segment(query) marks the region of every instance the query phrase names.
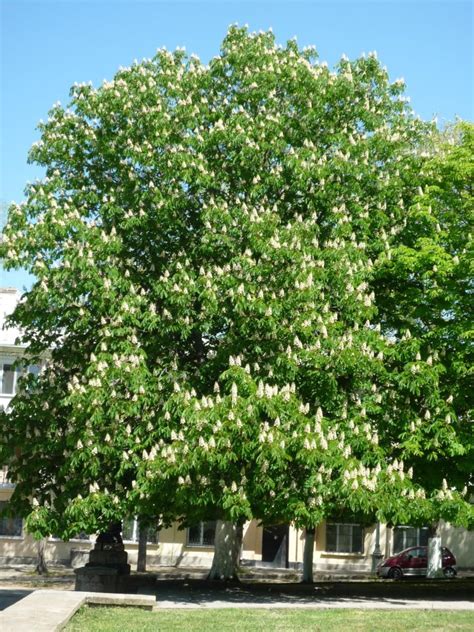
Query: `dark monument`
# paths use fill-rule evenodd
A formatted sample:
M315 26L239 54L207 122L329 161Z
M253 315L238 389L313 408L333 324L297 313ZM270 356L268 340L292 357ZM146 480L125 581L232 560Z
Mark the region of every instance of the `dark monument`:
M126 592L127 580L130 575L130 565L127 561L128 555L124 547L121 535L122 526L121 522L115 522L110 524L106 532L99 534L94 547L89 554L89 562L83 567L79 568L74 571L76 575L75 590L80 591L105 592Z

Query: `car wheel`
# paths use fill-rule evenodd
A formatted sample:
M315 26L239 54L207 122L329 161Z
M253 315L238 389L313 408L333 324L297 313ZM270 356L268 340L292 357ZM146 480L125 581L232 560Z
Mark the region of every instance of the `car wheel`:
M401 569L398 567L393 567L390 571L388 575L388 577L392 579L397 580L401 579L403 577L403 573Z
M455 577L456 575L456 571L454 568L450 567L447 567L443 569L444 576L449 579L451 579Z

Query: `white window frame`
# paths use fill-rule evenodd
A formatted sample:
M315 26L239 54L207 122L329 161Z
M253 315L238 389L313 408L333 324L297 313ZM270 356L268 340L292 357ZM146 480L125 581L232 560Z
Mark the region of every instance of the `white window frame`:
M326 553L334 554L357 555L362 555L364 552L364 528L360 523L327 522L326 523ZM350 550L340 550L339 537L340 527L351 527L350 532ZM336 527L336 550L328 550L328 543L327 530L329 526ZM361 529L361 541L362 545L360 551L353 551L354 537L354 527Z
M0 533L0 539L11 539L22 540L24 537L24 522L22 518L18 516L17 516L13 519L18 519L18 517L21 521L21 533L18 535L12 535ZM3 500L1 501L0 502L3 503L8 504L8 500ZM6 517L1 515L0 520L5 518Z
M139 540L139 522L136 517L133 518L132 535L132 539L125 539L122 532L123 543L138 544ZM147 545L153 545L157 546L159 543L158 536L157 534L156 542L152 542L147 537ZM123 530L123 525L122 528Z
M18 357L12 356L4 356L0 362L0 383L2 386L2 390L0 394L5 397L13 397L16 393L17 382L19 374L18 369L14 368L13 372L13 376L12 391L7 393L8 392L3 392L4 365L13 366L17 358Z
M53 542L77 542L88 543L92 542L92 539L90 534L84 538L72 537L68 540L64 540L61 538L57 536L51 535L48 539L48 541Z
M392 528L392 554L398 553L412 546L427 546L420 543L422 529L426 531L427 527L414 527L410 525L397 525ZM403 546L399 550L395 550L395 530L402 530L403 536ZM407 530L416 530L416 542L413 544L407 544L406 540Z
M204 543L204 525L210 522L214 522L216 527L216 521L201 521L192 528L199 526L200 532L199 543L190 542L190 528L186 528L186 546L192 548L214 548L214 544L208 544Z
M19 378L26 373L34 373L30 369L34 367L38 367L38 375L42 372L44 364L42 363L31 365L20 370L18 366L14 368L13 377L12 392L8 393L3 393L3 382L4 366L7 365L13 366L20 356L11 354L0 357L0 383L2 386L2 391L0 391L0 397L12 399L17 394L18 382Z
M0 466L0 489L14 489L15 485L15 484L10 481L8 477L8 466L3 465L5 466Z

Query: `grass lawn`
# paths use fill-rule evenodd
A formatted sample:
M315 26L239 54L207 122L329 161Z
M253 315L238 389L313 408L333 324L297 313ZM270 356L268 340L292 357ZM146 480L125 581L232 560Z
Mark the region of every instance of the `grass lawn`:
M403 611L371 610L261 609L240 609L236 608L216 609L185 609L146 611L137 608L101 607L84 607L77 613L66 627L63 632L149 632L153 631L174 632L228 631L253 632L260 630L286 632L303 632L307 630L313 632L376 632L388 630L392 632L462 631L471 632L473 628L473 611L433 611L421 610Z

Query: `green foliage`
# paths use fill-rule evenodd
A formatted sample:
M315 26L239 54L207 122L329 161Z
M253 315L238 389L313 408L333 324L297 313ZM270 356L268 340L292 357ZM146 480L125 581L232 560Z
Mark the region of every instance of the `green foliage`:
M460 424L466 410L461 387L451 402L445 387L468 374L456 361L466 306L462 281L468 255L456 254L466 234L457 223L457 195L447 184L454 171L461 187L466 169L453 157L457 144L443 154L425 150L438 142L433 126L420 122L406 105L401 81L392 82L374 55L351 62L343 58L332 73L311 49L300 51L294 41L278 47L271 32L257 35L231 26L220 52L207 66L182 51L158 51L154 58L123 69L101 87L74 85L69 107L54 106L29 159L46 167L46 178L27 187L25 203L11 206L1 249L6 267L24 266L38 278L10 320L22 327L27 359L48 356L45 371L15 398L11 411L2 417L0 454L17 486L12 501L26 514L37 504L30 523L37 532L53 529L67 537L78 531L102 528L111 518L125 515L160 516L164 524L179 518L185 523L205 518L288 520L309 527L339 508L397 521L445 515L465 525L473 518L454 486L468 478L433 471L430 461L456 462L468 451ZM450 363L441 360L441 346L450 335ZM450 286L448 298L438 291L441 280Z
M374 278L374 289L378 297L379 314L387 329L404 342L397 349L406 351L397 358L406 364L403 372L397 368L401 415L393 432L400 437L399 455L416 468L421 484L430 490L441 486L443 477L460 489L465 484L472 486L472 465L474 461L472 368L474 359L472 338L473 288L473 245L472 238L474 202L472 192L474 169L474 125L466 123L460 123L437 137L435 154L424 166L424 184L410 207L402 230L395 241L391 260L379 268ZM410 420L406 413L412 403L425 401L425 412ZM409 366L406 361L410 352L413 360Z

